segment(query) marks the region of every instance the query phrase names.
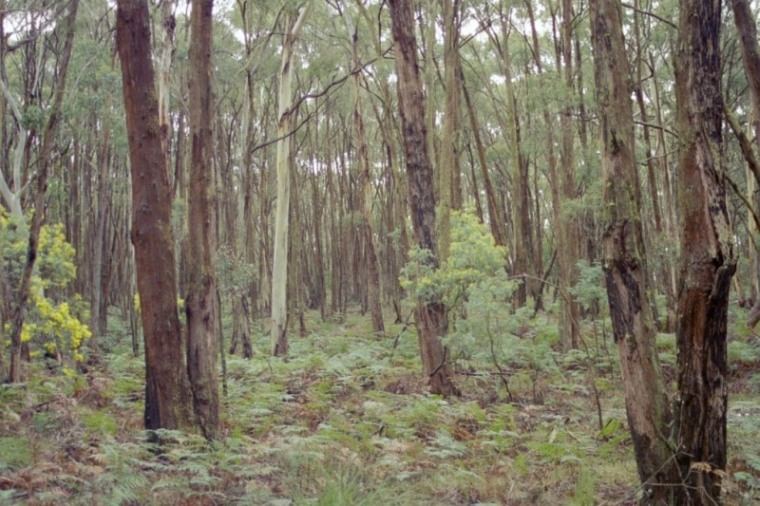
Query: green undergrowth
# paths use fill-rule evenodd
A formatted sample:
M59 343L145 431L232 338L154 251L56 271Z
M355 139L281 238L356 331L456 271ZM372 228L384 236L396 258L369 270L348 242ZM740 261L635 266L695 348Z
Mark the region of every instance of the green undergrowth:
M549 321L540 316L499 354L509 392L488 355L458 356L456 380L464 395L449 400L428 394L421 378L414 329L391 324L383 338L372 334L367 317L352 313L323 322L315 314L307 315L307 338L292 333L289 359L274 359L264 354L269 342L263 331L254 332L254 358L227 357L227 395L224 399L223 440L209 445L197 435L162 430L151 443L142 430L142 358L132 356L129 337L115 314L100 364L79 375L54 374L45 368L35 370L25 385L0 387L0 504L204 505L221 504L324 505L572 504L577 505L632 503L638 497L637 476L627 427L614 346L600 330L592 361L586 353L561 354L553 351L557 335ZM759 395L752 385L752 375L743 374L744 389L732 395L729 417L731 479L728 489L730 504L749 504L760 486ZM756 341L744 339L729 347L733 368L739 372L758 361ZM657 340L666 371L675 360L674 336L660 335ZM597 397L603 423L600 430Z

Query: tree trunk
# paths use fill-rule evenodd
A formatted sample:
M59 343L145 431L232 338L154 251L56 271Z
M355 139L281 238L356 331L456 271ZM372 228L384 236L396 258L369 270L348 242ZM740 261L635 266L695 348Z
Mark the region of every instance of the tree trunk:
M443 5L444 25L444 55L446 96L441 145L439 189L440 199L438 207L438 225L440 258L443 263L447 260L451 241L450 217L452 209L461 208L461 195L455 195L455 174L459 172L459 153L458 138L460 109L459 104L460 89L459 76L459 20L460 0L445 0Z
M433 191L433 168L428 154L424 99L417 60L417 45L414 33L414 19L410 0L390 0L393 38L395 43L396 67L398 78L398 94L408 181L409 200L415 239L419 247L432 253L429 258L431 268L438 268L437 248L435 234L436 219L435 198ZM424 372L428 378L432 393L446 395L457 394L458 391L451 378L448 353L441 340L441 336L445 334L447 325L445 305L435 297L433 300L418 300L415 315Z
M579 347L580 331L580 308L570 291L576 282L578 275L577 263L580 258L580 250L579 243L581 236L577 218L568 208L568 203L577 197L577 193L575 177L574 132L572 125L573 106L569 103L560 114L561 135L560 157L561 171L558 182L560 199L558 240L559 281L561 316L561 338L564 349ZM571 0L562 0L561 54L563 65L565 84L570 95L573 88L572 49L572 30L573 12Z
M250 312L246 294L234 294L232 298L233 326L232 334L229 351L230 354L236 354L238 345L242 346L243 357L248 359L252 357L253 352L249 327L250 323Z
M135 251L138 292L140 297L145 346L146 384L144 419L146 429L170 428L190 428L192 417L191 405L192 399L187 372L185 350L177 309L176 275L171 222L171 189L166 168L166 156L161 143L153 68L151 60L149 16L146 0L118 0L116 42L121 62L132 181L132 229L131 236Z
M291 128L293 111L290 110L292 101L291 86L293 72L292 65L292 57L296 40L309 6L308 2L301 10L295 22L284 36L283 41L278 98L278 121L277 136L282 139L277 142L277 159L276 163L277 181L277 191L274 246L274 261L272 276L271 319L272 354L276 356L286 355L288 350L287 331L288 316L287 311L288 250L289 234L290 178L290 137L286 135Z
M207 439L214 439L218 436L219 414L217 357L218 341L216 319L216 285L214 273L214 237L211 188L212 184L212 95L211 91L212 73L211 57L213 13L213 0L193 0L191 16L191 38L189 52L190 71L189 82L189 122L192 144L188 206L189 216L188 227L189 231L188 260L190 266L188 292L185 306L187 321L187 362L195 415L202 432Z
M101 315L101 310L108 306L103 301L103 258L106 253L107 222L110 212L110 186L108 182L108 175L110 168L108 150L110 135L110 131L106 128L103 134L103 144L100 155L97 159L98 164L97 189L97 216L95 228L95 236L93 242L92 279L91 288L92 292L91 303L91 315L90 328L95 334L96 340L102 337L100 330Z
M354 101L353 122L357 147L357 158L359 169L359 178L357 192L356 206L360 214L359 234L364 247L364 264L367 277L367 300L371 316L374 333L384 333L379 266L374 240L371 206L372 198L372 188L369 158L363 117L361 81L362 73L357 71L354 75ZM352 65L354 69L358 69L360 65L358 47L358 30L354 27L352 39Z
M748 0L732 0L734 20L739 36L742 52L742 57L749 90L751 105L751 122L756 145L760 148L760 48L757 41L757 29ZM748 318L748 325L753 329L760 320L760 293L757 297ZM753 272L759 272L760 257L757 247L753 247ZM750 234L749 241L759 242L757 227L751 226L750 230L756 234ZM741 147L749 163L749 158L746 153L754 153L750 143ZM756 194L750 193L750 202L756 204L759 200ZM760 173L755 166L754 175L760 179ZM755 279L754 283L759 283L759 279ZM738 134L738 129L734 129Z
M461 78L462 90L467 110L473 137L476 145L476 150L481 171L488 209L489 225L492 235L496 244L500 246L506 246L506 233L504 229L504 225L501 220L495 193L488 169L484 145L481 137L480 128L468 89L465 84L464 79Z
M721 1L681 0L676 75L677 115L681 148L679 156L679 194L681 259L677 312L678 380L678 460L686 486L677 489L679 504L714 504L718 502L721 485L721 474L726 466L727 354L727 312L730 281L736 267L726 206L721 150L722 144L722 110L720 45Z
M630 72L625 47L620 0L592 0L590 4L597 98L600 113L603 153L602 167L604 196L604 271L614 338L619 352L629 428L632 436L639 476L645 488L645 503L670 505L671 484L679 482L678 470L670 448L663 435L667 433L671 416L655 346L655 330L646 284L645 264L641 261L646 251L636 230L642 216L636 189L638 182L635 155L633 113L630 88L626 77Z
M502 130L507 137L507 143L510 152L512 189L509 204L513 224L511 242L513 246L510 250L512 260L511 265L511 272L518 284L512 302L518 307L522 307L527 299L529 280L533 272L529 265L533 254L533 244L530 221L530 190L528 161L523 148L521 123L512 72L512 61L509 45L509 40L511 20L510 13L503 11L503 6L499 5L500 36L489 30L489 34L499 54L499 65L504 75L506 114L498 116Z
M760 49L758 42L757 29L754 16L750 7L748 0L732 0L734 20L738 32L741 45L742 57L749 89L752 109L752 126L756 142L760 148Z
M156 54L157 93L159 113L159 123L162 145L166 155L167 165L166 169L171 177L170 163L171 143L170 94L172 71L172 64L175 48L175 33L176 21L174 15L174 0L161 0L160 7L161 26L159 46Z

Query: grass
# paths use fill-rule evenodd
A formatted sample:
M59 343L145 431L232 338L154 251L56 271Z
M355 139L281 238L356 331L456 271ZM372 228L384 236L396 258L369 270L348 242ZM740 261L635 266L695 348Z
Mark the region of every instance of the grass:
M227 356L228 391L223 412L224 440L210 446L197 435L167 432L160 447L150 444L142 431L142 359L131 355L128 338L114 317L104 365L76 379L53 374L39 367L25 387L0 387L0 504L259 504L288 505L632 504L637 494L637 478L615 358L602 364L595 380L600 393L605 427L599 432L594 401L578 359L556 356L558 367L541 369L539 378L529 364L511 363L515 401L508 403L506 391L489 362L471 358L461 364L457 381L464 396L450 400L429 395L420 376L416 338L412 329L402 334L395 350L392 343L401 326L391 325L385 339L373 336L366 318L350 312L342 321L321 322L316 314L307 315L308 338L291 334L291 356L285 360L265 356L269 338L261 332L256 335L254 359ZM730 464L727 503L748 505L760 484L759 404L752 373L737 378L749 387L733 395L729 414ZM732 349L737 374L758 363L756 343L748 339ZM660 336L663 355L673 354L672 337Z

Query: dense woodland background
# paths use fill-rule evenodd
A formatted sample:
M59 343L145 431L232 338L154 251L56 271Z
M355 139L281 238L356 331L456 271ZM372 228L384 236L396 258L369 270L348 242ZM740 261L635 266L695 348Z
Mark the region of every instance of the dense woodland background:
M760 319L760 58L757 1L683 0L298 0L0 0L0 373L9 383L0 386L0 502L39 504L589 504L753 504L760 496L760 341L752 329Z

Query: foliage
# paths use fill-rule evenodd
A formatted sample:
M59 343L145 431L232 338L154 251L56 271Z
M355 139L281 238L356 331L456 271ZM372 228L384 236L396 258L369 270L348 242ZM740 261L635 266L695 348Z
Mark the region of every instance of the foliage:
M579 272L578 282L570 289L570 293L587 312L606 303L606 299L607 295L604 286L604 273L602 267L599 263L591 263L585 260L580 260L577 265Z
M241 255L237 254L229 247L222 247L217 254L216 259L216 272L219 285L223 292L231 296L244 294L249 289L256 275L255 266L245 261Z
M474 213L457 211L451 214L451 239L450 250L447 260L438 268L434 268L432 252L415 247L410 251L408 263L404 267L401 274L401 284L411 299L427 300L442 300L451 311L462 308L471 296L480 296L482 300L490 296L505 302L514 286L507 278L504 268L506 264L506 253L504 248L496 245L487 227L478 221Z
M35 270L31 279L30 304L21 334L22 342L35 344L41 349L33 353L39 354L43 351L50 356L61 354L76 361L83 361L82 345L91 337L91 331L83 321L89 317L86 305L78 295L65 302L65 291L76 276L75 251L65 238L62 224L44 225L40 232ZM10 286L18 286L25 263L28 231L26 223L5 214L0 209L0 250L3 275ZM5 332L9 332L11 323L6 323Z

